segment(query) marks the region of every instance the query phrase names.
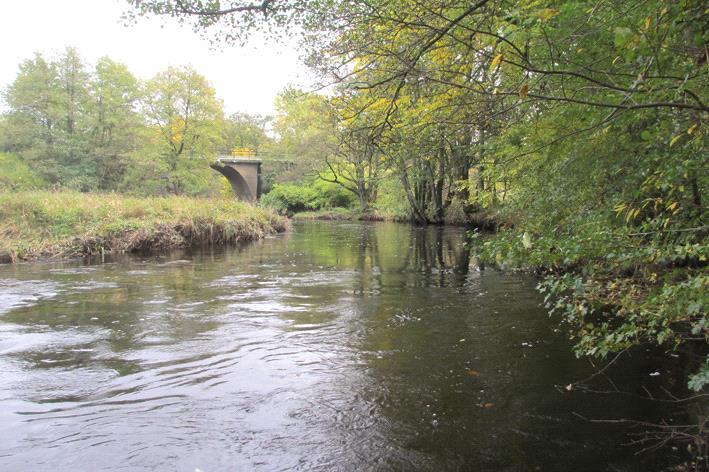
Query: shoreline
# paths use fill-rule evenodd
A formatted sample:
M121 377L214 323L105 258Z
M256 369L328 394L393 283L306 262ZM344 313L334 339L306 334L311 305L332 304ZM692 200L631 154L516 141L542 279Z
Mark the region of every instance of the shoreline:
M406 216L383 213L377 211L367 212L362 212L358 210L337 208L328 210L308 211L296 213L289 217L294 221L362 221L385 222L393 222L407 224L418 224L412 221L410 217ZM433 222L421 223L422 225L453 226L464 227L488 231L494 231L501 226L500 222L493 216L484 212L479 212L467 216L466 219L446 220L439 222Z

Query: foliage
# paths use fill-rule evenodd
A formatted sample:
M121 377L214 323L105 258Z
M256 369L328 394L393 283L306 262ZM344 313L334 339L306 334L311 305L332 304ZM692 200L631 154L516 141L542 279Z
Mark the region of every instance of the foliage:
M208 165L223 145L224 139L234 138L238 124L232 120L223 120L222 105L204 77L189 68L169 68L142 85L123 64L104 58L100 58L91 72L73 48L68 48L61 56L47 59L41 53L22 63L16 79L2 95L8 108L0 120L0 151L11 152L38 175L36 185L58 186L83 191L104 190L121 190L141 194L199 194L214 193L216 177Z
M12 154L0 153L0 191L9 191L30 190L44 187L46 183L32 171L32 169L17 156Z
M353 202L352 194L344 190L339 186L326 182L317 180L309 184L275 184L270 192L264 195L260 200L263 206L274 209L283 214L292 214L306 211L337 208L347 208L352 206Z
M373 208L376 213L387 215L387 219L391 219L399 221L405 221L409 220L410 214L410 209L403 189L397 176L389 174L385 174L384 178L380 182L379 190L376 201L373 203Z
M4 119L2 146L4 150L17 154L47 182L81 190L114 188L125 164L124 158L135 146L135 132L140 123L133 109L133 103L138 98L137 81L123 65L115 63L106 58L100 59L94 72L90 73L74 48L68 48L59 57L49 60L39 54L21 64L17 78L3 94L9 110Z
M224 150L231 151L238 148L251 150L257 155L268 152L273 144L273 140L267 133L267 128L272 118L268 116L255 115L251 115L244 113L235 113L225 120L223 131Z
M277 182L298 181L309 176L318 168L323 165L323 160L331 151L335 145L336 127L336 116L327 99L320 95L292 88L288 88L280 93L275 100L276 114L273 121L273 131L277 138L271 150L272 154L276 157L290 161L290 165L274 179Z
M262 196L261 203L264 207L271 208L282 214L295 213L315 209L313 202L316 197L316 193L312 188L294 184L275 184L272 188L270 192Z
M164 185L167 191L177 194L185 193L194 194L205 188L204 182L209 181L213 174L208 164L216 157L216 150L222 146L219 124L223 118L222 104L216 97L215 91L208 83L205 78L189 67L175 68L171 67L157 75L146 83L142 106L143 112L155 135L147 151L153 161L159 161L162 167L166 169Z
M340 186L318 179L312 183L311 187L316 193L316 197L313 202L315 208L320 209L345 208L352 207L355 203L355 196Z

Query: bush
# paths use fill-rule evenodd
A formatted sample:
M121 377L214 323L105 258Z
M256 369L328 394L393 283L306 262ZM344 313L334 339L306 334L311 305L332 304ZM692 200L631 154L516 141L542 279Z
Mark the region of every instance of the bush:
M338 184L328 182L321 180L317 180L311 185L317 195L313 203L316 209L349 208L355 205L357 199L355 195Z
M316 209L314 202L317 197L317 193L311 187L292 184L275 184L270 192L261 198L262 205L276 210L282 213L294 213Z
M334 208L346 208L352 206L355 196L338 185L318 180L310 184L275 184L271 190L261 198L261 204L266 207L271 208L283 214L290 214Z
M38 189L46 187L47 183L40 177L24 162L17 156L13 154L0 153L0 191L5 190L10 190L14 191Z

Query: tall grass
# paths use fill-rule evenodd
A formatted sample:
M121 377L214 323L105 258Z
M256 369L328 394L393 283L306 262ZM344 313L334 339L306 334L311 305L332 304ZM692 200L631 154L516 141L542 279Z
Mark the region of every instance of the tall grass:
M273 211L233 200L180 197L176 196L140 198L113 194L87 194L72 192L27 191L14 193L0 193L0 259L7 261L25 260L46 257L73 257L115 252L129 252L145 250L159 251L177 247L226 244L257 239L267 234L286 230L288 221Z

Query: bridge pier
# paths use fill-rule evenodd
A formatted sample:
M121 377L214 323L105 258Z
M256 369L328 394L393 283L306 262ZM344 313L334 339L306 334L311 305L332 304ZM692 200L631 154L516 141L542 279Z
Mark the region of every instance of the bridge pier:
M218 158L216 162L209 166L219 172L227 178L237 198L243 201L255 202L260 198L261 192L261 160L253 158L243 158L223 156Z

